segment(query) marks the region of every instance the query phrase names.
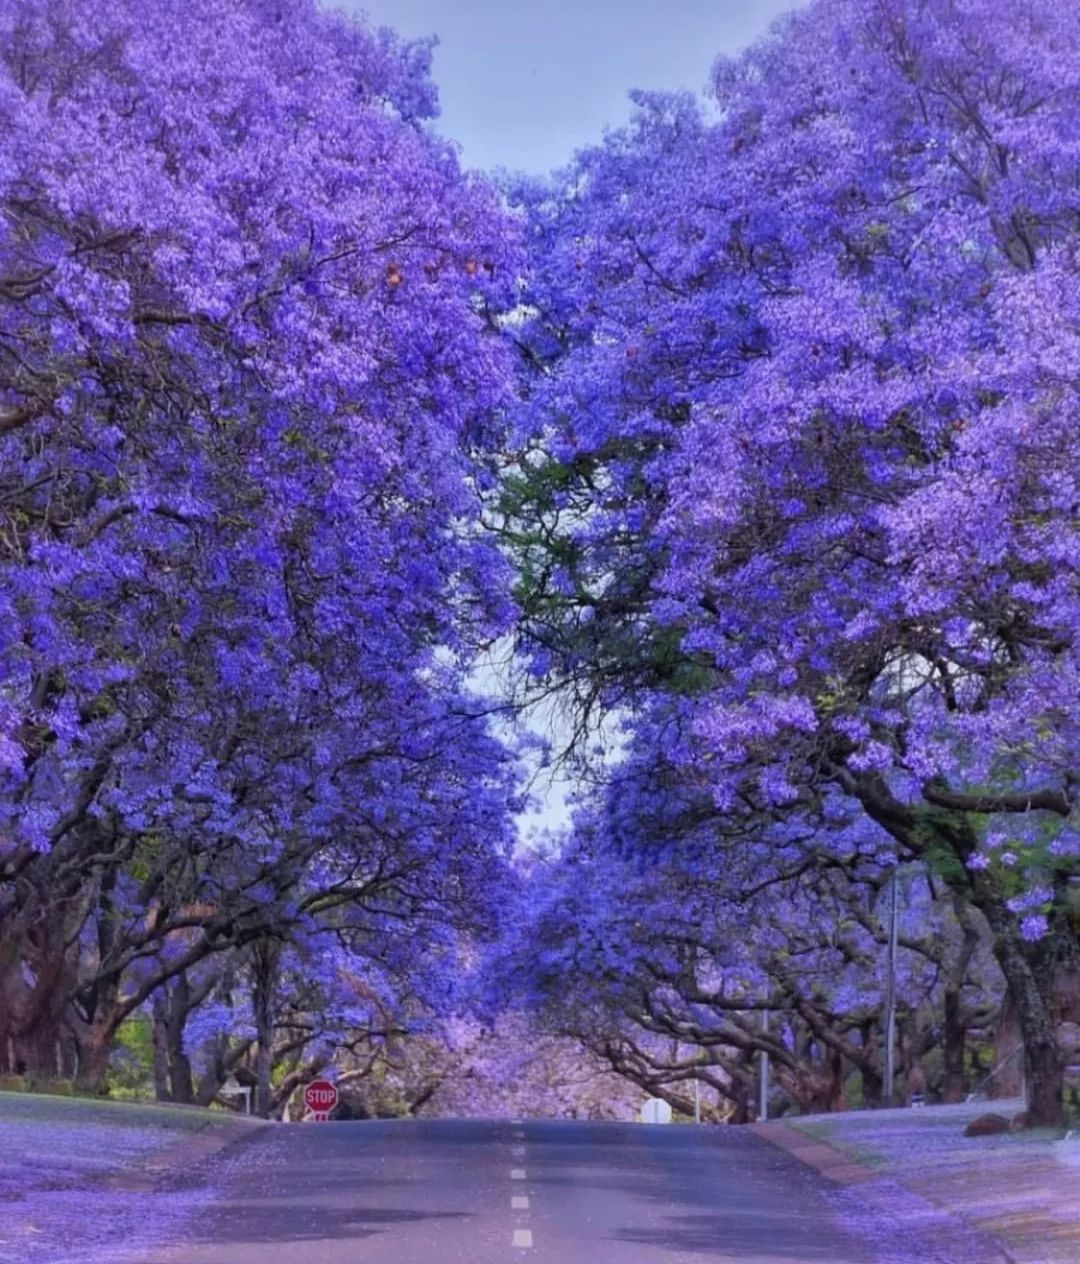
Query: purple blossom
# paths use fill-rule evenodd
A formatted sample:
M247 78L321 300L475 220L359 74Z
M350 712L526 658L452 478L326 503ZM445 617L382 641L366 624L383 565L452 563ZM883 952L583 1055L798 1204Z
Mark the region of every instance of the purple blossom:
M511 483L507 519L520 567L525 641L545 692L562 685L584 729L615 709L626 717L629 757L617 767L592 766L602 792L578 831L620 854L685 858L688 884L728 872L866 854L867 871L898 849L1001 925L1030 929L1073 863L1054 839L1075 810L1075 752L1080 746L1080 482L1080 399L1076 387L1080 254L1070 190L1080 178L1072 105L1080 86L1071 8L1045 0L932 5L819 0L715 77L721 111L709 117L685 97L641 95L635 118L548 183L517 190L533 260L524 295L527 391L514 426L538 477ZM582 637L578 606L549 581L556 558L590 596L588 635ZM551 507L551 482L588 527L572 532ZM798 901L785 890L772 914L778 923L798 921ZM994 857L1013 874L1006 893L991 876Z
M1022 918L1020 925L1021 934L1025 940L1034 942L1040 939L1048 933L1049 927L1048 919L1045 914L1030 914Z

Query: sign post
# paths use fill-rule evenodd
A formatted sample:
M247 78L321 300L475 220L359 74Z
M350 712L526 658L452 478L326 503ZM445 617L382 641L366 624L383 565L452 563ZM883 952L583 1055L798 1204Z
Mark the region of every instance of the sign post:
M321 1079L310 1082L305 1089L303 1098L305 1106L312 1116L315 1122L327 1122L332 1111L337 1105L339 1096L336 1086L328 1080Z
M232 1097L243 1096L244 1100L244 1115L251 1115L251 1106L252 1088L248 1086L241 1086L234 1075L230 1074L226 1079L219 1090L219 1095Z

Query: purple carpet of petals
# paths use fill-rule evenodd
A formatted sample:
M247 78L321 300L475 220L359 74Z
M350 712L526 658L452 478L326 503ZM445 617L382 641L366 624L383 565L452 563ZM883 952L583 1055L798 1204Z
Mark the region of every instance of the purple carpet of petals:
M953 1264L986 1264L1008 1258L1023 1264L1073 1264L1080 1256L1080 1219L1075 1188L1076 1167L1080 1162L1080 1141L1062 1140L1053 1130L1042 1129L985 1137L963 1137L966 1122L989 1111L1009 1118L1024 1106L1019 1099L1002 1101L980 1101L951 1106L862 1112L808 1117L793 1124L879 1172L879 1178L842 1189L833 1196L837 1211L853 1228L875 1241L888 1264L941 1260Z
M212 1193L209 1187L149 1190L144 1164L176 1141L202 1117L178 1125L171 1113L160 1123L147 1122L152 1113L65 1102L27 1105L0 1098L0 1263L21 1264L105 1264L136 1259L148 1249L173 1237Z
M846 1226L873 1247L875 1260L882 1264L1000 1264L1006 1259L986 1235L946 1213L893 1179L883 1177L866 1184L842 1189L830 1197L833 1207Z

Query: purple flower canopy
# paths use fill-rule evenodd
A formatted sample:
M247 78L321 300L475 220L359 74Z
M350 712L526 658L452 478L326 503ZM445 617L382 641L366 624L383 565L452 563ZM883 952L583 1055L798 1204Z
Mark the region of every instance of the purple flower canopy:
M518 271L517 229L490 188L460 172L453 150L423 127L435 104L429 50L321 11L309 0L38 4L0 2L0 360L0 919L14 949L0 975L0 1045L25 1066L68 1064L100 1081L111 1033L145 1002L180 984L206 999L216 971L257 970L251 945L296 940L311 1010L353 976L371 999L429 952L427 995L445 995L456 927L484 925L511 838L514 752L493 737L465 683L477 648L502 634L510 614L508 567L478 528L484 453L513 382L512 362L487 313L508 305Z
M358 1028L383 1041L401 1017L452 1010L487 938L535 997L555 978L600 984L663 961L689 906L705 943L704 1005L731 983L775 1002L776 962L800 952L837 976L832 1017L859 1014L879 981L880 895L898 861L931 884L908 913L941 922L943 943L988 945L1024 1017L1035 1118L1048 1118L1061 1063L1051 1034L1056 962L1075 954L1076 751L1080 748L1080 422L1076 381L1080 75L1074 0L819 0L714 75L715 109L679 96L638 93L636 118L550 180L496 187L461 172L453 148L431 134L430 51L297 0L0 1L0 936L0 1059L100 1085L120 1025L147 1008L171 1041L173 1091L191 1092L184 1031L211 1095L246 1039L263 1108L272 1098L271 1059L286 1015L320 1057ZM618 733L619 760L590 767L575 833L555 867L512 872L518 753L470 687L478 657L510 633L527 666L525 692L559 690L586 736L594 719ZM946 962L909 961L909 995ZM773 1049L799 1060L793 1029ZM583 904L575 872L593 875Z
M542 688L563 687L586 713L621 716L624 756L582 807L580 844L647 856L672 871L652 884L713 883L731 862L731 892L744 890L746 869L777 875L771 918L789 936L802 914L781 876L813 862L850 869L855 854L918 862L979 914L1011 991L1027 1005L1029 1073L1048 1089L1035 1114L1061 1093L1052 1028L1055 960L1075 958L1076 930L1066 885L1075 871L1076 753L1080 746L1080 412L1076 381L1080 68L1073 48L1076 4L823 0L789 17L742 59L715 67L718 113L707 115L689 98L640 94L636 122L585 153L553 181L519 186L532 252L526 340L536 372L517 420L527 467L506 501L525 586L526 640Z

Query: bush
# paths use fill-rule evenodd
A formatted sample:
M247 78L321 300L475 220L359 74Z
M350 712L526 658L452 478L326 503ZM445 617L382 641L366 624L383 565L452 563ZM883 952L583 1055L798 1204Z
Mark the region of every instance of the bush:
M152 1048L150 1024L144 1016L138 1015L121 1025L118 1031L114 1048L110 1056L107 1074L107 1090L109 1095L122 1098L140 1098L152 1095L153 1089L152 1066Z

